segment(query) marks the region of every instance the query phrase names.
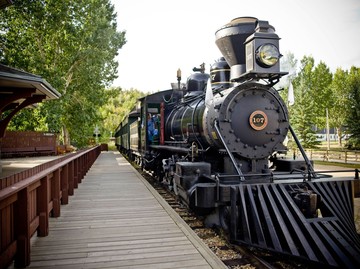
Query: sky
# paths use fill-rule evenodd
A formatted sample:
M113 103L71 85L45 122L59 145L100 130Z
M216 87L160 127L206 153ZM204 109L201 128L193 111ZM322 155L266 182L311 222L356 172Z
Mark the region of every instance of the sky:
M118 77L113 83L114 87L120 86L123 90L132 88L147 92L154 92L171 88L170 83L177 82L176 74L179 67L183 73L181 82L185 83L193 68L205 62L206 72L210 72L210 66L222 56L215 43L215 32L234 18L248 16L267 21L275 28L277 34L280 38L280 50L281 54L293 53L299 62L304 56L313 56L317 65L321 60L329 67L331 72L335 72L337 67L347 71L352 66L360 67L360 0L208 0L110 0L114 4L117 15L118 31L125 31L126 43L120 50L116 59L119 63L118 72Z

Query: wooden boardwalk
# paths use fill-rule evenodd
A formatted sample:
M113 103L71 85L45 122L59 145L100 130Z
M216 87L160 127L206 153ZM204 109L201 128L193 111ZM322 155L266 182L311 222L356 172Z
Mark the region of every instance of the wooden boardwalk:
M61 217L50 219L50 231L47 237L33 237L31 249L31 263L29 268L131 268L227 268L196 235L161 197L120 154L113 152L102 152L75 192L75 195L70 197L69 204L61 206Z

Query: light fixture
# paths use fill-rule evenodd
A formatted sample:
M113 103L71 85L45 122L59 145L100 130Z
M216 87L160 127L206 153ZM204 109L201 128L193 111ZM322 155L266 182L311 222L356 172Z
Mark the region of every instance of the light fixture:
M281 55L280 54L278 48L273 44L267 43L262 45L256 50L255 55L257 63L263 67L271 67L278 63L279 60Z

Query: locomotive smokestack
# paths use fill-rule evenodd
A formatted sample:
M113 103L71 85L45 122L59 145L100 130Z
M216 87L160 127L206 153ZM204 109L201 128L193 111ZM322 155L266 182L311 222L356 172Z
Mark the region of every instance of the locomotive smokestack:
M246 72L245 48L244 44L247 38L254 33L257 23L257 18L251 17L240 17L235 19L234 19L229 23L225 25L221 28L215 33L216 40L216 44L220 50L222 54L231 68L231 80L235 80L239 75Z

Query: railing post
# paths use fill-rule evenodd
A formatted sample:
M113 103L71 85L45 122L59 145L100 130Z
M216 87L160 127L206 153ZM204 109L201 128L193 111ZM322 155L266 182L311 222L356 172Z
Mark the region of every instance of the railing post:
M72 162L69 162L68 167L68 193L69 195L73 195L74 193L74 161L70 161Z
M64 204L68 204L68 200L69 192L68 194L69 185L68 168L69 164L65 164L67 165L63 166L61 173L61 203Z
M84 169L83 164L84 155L83 155L79 157L78 160L78 183L81 183L82 182L83 176L84 172L83 174Z
M82 156L82 179L84 178L88 170L87 161L88 154L86 154Z
M41 184L37 191L37 199L38 207L39 219L38 236L47 236L49 232L49 203L51 192L49 192L49 184L50 176L52 176L53 175L48 175L41 179Z
M78 188L78 181L79 183L78 178L78 159L80 158L76 158L72 163L73 163L73 175L74 181L73 179L74 188Z
M30 214L29 191L28 187L18 192L18 199L16 203L15 218L15 234L17 238L17 250L15 258L15 267L27 267L30 263Z
M89 166L89 156L90 156L88 152L85 156L84 161L84 169L85 167L84 172L84 178L87 172L88 172L90 167Z
M60 170L62 168L55 170L53 175L52 184L51 184L52 186L51 191L52 189L52 193L53 211L53 217L59 217L60 215L60 194L61 190L60 177Z
M15 221L14 220L16 212L15 212L14 203L16 206L16 202L18 198L18 194L16 193L5 199L0 201L0 213L1 217L0 228L1 233L0 242L0 268L7 268L11 264L16 253L16 248L17 244L15 235L16 231L14 228Z

